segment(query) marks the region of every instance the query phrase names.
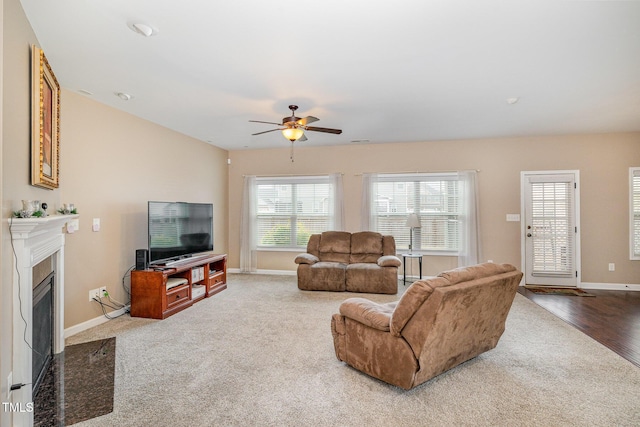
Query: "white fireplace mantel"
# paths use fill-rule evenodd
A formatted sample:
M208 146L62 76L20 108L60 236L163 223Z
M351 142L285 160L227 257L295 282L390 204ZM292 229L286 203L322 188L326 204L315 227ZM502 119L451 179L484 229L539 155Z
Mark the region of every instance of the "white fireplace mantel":
M27 385L13 392L12 399L14 403L26 404L32 402L32 354L30 346L32 342L32 333L33 267L50 256L54 258L55 279L53 291L53 351L56 355L64 350L64 259L65 229L68 222L78 219L79 215L55 215L42 218L8 218L13 251L15 256L14 261L12 295L13 293L13 383L23 383ZM29 426L33 425L33 412L14 413L14 424Z

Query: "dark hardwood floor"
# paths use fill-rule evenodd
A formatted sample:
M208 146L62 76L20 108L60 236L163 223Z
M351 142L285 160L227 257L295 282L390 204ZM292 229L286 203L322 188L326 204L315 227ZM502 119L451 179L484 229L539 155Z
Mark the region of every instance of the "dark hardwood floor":
M624 291L586 290L596 297L581 297L577 296L537 294L520 286L518 292L563 320L607 347L640 368L640 292Z

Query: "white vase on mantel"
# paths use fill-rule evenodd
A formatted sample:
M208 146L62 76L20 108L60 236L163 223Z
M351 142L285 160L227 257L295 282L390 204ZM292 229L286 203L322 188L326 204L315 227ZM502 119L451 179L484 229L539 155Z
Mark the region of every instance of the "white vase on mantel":
M30 216L35 212L37 212L40 208L40 201L38 200L22 200L23 210L26 215L26 216Z

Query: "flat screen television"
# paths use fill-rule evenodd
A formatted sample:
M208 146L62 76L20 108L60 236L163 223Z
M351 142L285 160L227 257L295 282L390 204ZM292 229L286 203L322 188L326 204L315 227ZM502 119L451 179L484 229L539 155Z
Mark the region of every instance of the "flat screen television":
M213 205L205 203L168 202L148 201L148 238L149 264L161 264L186 258L202 252L213 251Z

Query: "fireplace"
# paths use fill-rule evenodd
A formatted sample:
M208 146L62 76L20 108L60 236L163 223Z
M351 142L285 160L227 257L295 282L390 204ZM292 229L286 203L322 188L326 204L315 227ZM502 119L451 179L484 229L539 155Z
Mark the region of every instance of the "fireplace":
M51 354L61 353L64 349L64 263L65 227L67 222L77 219L79 215L55 215L43 218L10 218L8 221L15 261L13 272L12 300L13 308L12 372L14 384L30 384L13 391L11 400L15 404L19 404L25 407L33 402L33 384L38 381L39 373L34 370L36 363L32 349L38 347L41 339L51 342ZM34 311L40 311L41 305L50 311L51 333L50 339L34 336ZM39 286L40 264L48 259L51 269L48 273L54 272L47 290L34 289L34 283ZM33 413L28 411L13 413L13 425L33 426ZM47 350L37 349L40 355ZM38 308L33 305L37 298Z
M53 355L53 302L54 274L52 271L46 278L34 287L33 292L32 317L32 394L35 399L41 382L46 372Z

